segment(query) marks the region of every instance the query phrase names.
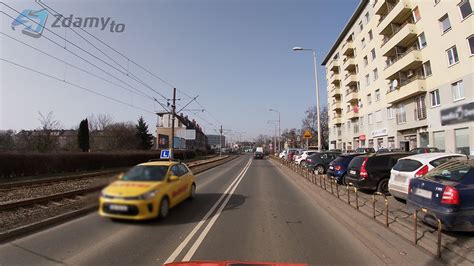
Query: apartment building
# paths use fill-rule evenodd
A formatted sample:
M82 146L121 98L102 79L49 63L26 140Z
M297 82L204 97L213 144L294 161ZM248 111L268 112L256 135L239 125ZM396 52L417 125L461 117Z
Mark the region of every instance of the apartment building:
M441 150L474 154L474 19L472 13L472 5L469 0L362 0L323 61L326 71L330 125L330 147L347 150L360 147L391 148L437 147Z

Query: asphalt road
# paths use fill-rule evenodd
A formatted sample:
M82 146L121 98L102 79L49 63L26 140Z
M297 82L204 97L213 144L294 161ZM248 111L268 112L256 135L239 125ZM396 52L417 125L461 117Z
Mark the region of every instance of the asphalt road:
M295 262L314 264L343 264L362 265L385 264L430 264L437 263L429 255L393 235L389 231L372 226L360 226L372 221L354 212L347 206L339 208L336 203L320 198L314 188L301 178L297 178L269 160L252 160L250 156L243 156L228 163L197 175L197 199L183 203L171 211L168 219L143 222L118 222L102 218L95 213L5 244L0 246L0 265L44 265L61 264L84 265L160 265L167 261L196 260L228 260L251 261Z

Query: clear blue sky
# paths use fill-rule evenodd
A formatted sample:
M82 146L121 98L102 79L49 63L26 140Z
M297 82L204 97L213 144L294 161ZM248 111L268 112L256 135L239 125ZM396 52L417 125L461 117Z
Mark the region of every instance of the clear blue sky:
M92 28L86 29L129 57L190 95L199 95L198 100L208 111L198 114L212 125L190 113L205 129L207 133L213 133L220 121L226 129L246 132L245 137L252 138L259 134L273 134L273 127L267 124L267 120L276 119L276 114L268 112L270 107L281 111L282 128L300 127L306 109L315 104L315 96L311 53L304 52L292 52L293 45L317 49L322 106L327 103L325 74L321 62L359 2L355 0L332 0L296 1L288 0L266 1L251 0L157 1L81 1L77 0L63 1L43 0L47 5L68 16L72 14L76 17L110 17L118 23L126 24L124 32L118 33ZM73 127L89 114L110 113L115 121L135 121L141 114L153 126L156 122L156 116L109 100L55 80L23 70L0 60L0 129L33 129L39 126L37 111L44 113L52 111L65 128ZM10 60L151 111L159 111L161 107L153 102L80 72L20 44L4 36L0 36L0 57ZM73 56L63 49L50 43L44 36L50 37L64 46L64 41L45 30L43 37L36 39L22 34L19 27L14 32L11 28L12 19L0 13L0 30L18 39L96 74L114 80L108 76ZM55 18L49 15L46 26L55 32L106 60L104 56L80 39L70 30L63 28L50 28ZM130 64L128 68L146 83L167 97L171 97L171 88ZM161 99L157 94L92 58L104 69L144 92ZM41 7L32 0L6 2L19 11L29 8L37 11ZM126 68L128 62L108 49L103 49ZM0 5L1 10L15 17L15 13L4 6ZM182 104L186 102L186 97L177 92ZM87 56L70 45L65 46L82 55ZM201 108L194 102L188 109Z

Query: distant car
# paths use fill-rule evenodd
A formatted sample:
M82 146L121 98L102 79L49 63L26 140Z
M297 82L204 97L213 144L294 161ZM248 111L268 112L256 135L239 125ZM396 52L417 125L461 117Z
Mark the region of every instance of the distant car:
M348 167L348 171L346 175L346 183L351 183L356 187L362 189L373 190L383 193L388 193L388 183L390 176L390 172L393 166L397 163L398 159L412 155L412 153L404 152L400 152L394 153L371 154L354 157Z
M379 149L378 149L376 153L380 154L381 153L396 152L403 152L403 150L398 148L381 148Z
M434 168L452 159L467 159L466 155L447 153L431 153L429 154L418 154L402 158L398 160L397 164L392 168L389 183L388 185L390 194L398 199L406 199L408 194L408 186L411 179L417 178L421 177Z
M280 152L278 156L279 156L280 159L286 158L285 157L287 154L287 150L284 150Z
M264 159L264 153L259 151L256 151L254 155L254 158L257 159Z
M168 215L169 209L175 206L186 199L195 197L196 187L194 180L194 176L188 166L181 162L165 160L143 163L133 167L115 181L102 190L99 201L99 216L122 219L140 220L158 217L164 218Z
M315 150L305 150L307 151L303 151L302 154L297 156L297 158L295 158L295 163L298 164L299 164L306 159L307 159L307 157L313 154L319 152Z
M330 162L337 158L341 153L339 152L321 152L319 153L315 153L307 157L305 161L304 162L304 166L315 172L317 174L322 174L326 173L327 170Z
M358 148L354 151L357 153L375 153L375 149L373 148Z
M421 147L419 148L415 148L410 150L410 152L418 154L423 153L428 153L439 152L441 151L437 148L433 147L430 148L426 147Z
M347 168L351 161L351 160L357 156L364 155L363 153L349 153L347 154L343 154L339 155L336 159L330 162L328 168L327 172L328 176L333 177L338 183L346 185L345 179L345 176L347 172Z
M440 219L444 230L453 231L474 231L474 159L468 160L453 160L440 165L420 178L412 179L409 185L409 190L407 202L408 206L411 211L418 210L424 208L427 212L420 212L420 218L427 223L436 226L436 217Z

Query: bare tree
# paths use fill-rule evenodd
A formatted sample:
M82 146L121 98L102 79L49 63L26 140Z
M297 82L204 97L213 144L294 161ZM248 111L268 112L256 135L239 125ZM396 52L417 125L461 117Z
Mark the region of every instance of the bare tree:
M113 119L111 115L109 114L101 114L97 115L97 117L93 114L91 114L91 115L87 117L89 125L89 130L92 131L101 131L103 130L113 123Z
M7 130L5 131L1 131L0 134L0 151L6 151L13 150L15 147L15 143L14 138L15 132L11 130Z
M61 129L61 123L55 119L52 110L46 116L39 112L38 113L39 115L40 127L36 134L33 135L34 145L37 151L44 152L49 152L55 150L58 146L58 138L54 135L54 131Z
M312 139L309 140L310 144L317 145L317 136L318 138L317 129L317 116L316 107L309 107L305 112L305 116L302 122L302 131L310 130L312 134ZM327 150L328 146L329 136L328 115L328 111L327 107L323 107L320 111L321 138L322 148Z

